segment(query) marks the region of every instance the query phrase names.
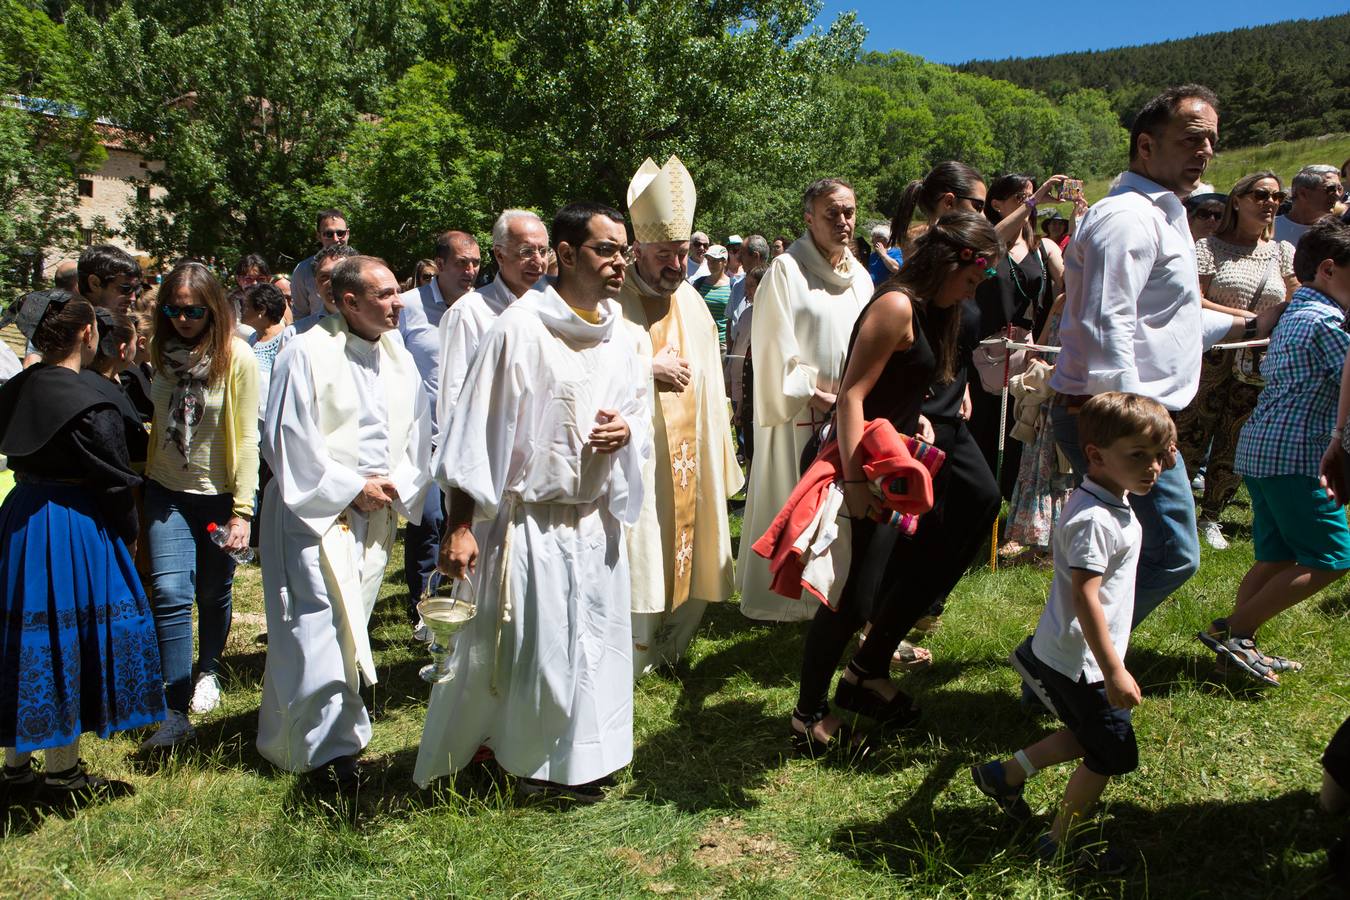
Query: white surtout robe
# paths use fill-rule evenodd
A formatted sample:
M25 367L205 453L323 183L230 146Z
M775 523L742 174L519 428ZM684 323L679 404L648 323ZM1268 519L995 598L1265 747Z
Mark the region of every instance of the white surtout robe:
M690 362L693 379L687 390L697 393L696 489L693 536L685 551L692 553L688 597L674 607L667 593L681 548L668 522L674 500L669 490L663 490L655 466L670 464L662 395L651 378L651 360L660 347L654 347L640 280L631 268L619 301L637 343L637 353L647 377L654 449L643 470L644 502L640 519L628 533L629 562L633 587L634 675L639 676L660 664L676 662L693 638L709 602L725 602L735 590L727 500L741 489L745 480L736 456L719 353L716 326L700 294L685 281L668 298L677 308L688 343L676 351Z
M415 363L394 331L373 344L349 333L344 318L333 316L291 341L275 362L262 451L274 474L261 509L270 546L263 558L263 581L268 643L257 745L262 756L287 771L306 772L342 756L359 754L371 738L370 718L358 691L362 680L374 685L377 676L366 626L380 589L399 514L416 522L429 481L431 426L429 406ZM400 499L391 507L366 515L349 506L369 475L384 473L396 484Z
M583 323L552 288L527 293L502 313L478 349L446 434L442 488L462 490L475 500L479 556L474 579L478 616L456 638L453 680L433 688L413 779L422 786L467 764L481 744L493 748L499 765L515 775L571 784L591 782L630 763L633 752L633 703L629 576L622 530L636 521L643 504L642 467L651 450L645 380L629 337L613 333L622 324L617 302L601 300L601 324ZM598 409L617 409L632 430L631 442L612 456L593 452L586 443Z
M771 592L768 562L754 553L750 546L766 531L800 479L800 456L817 425L825 419L809 403L815 389L836 394L842 380L847 347L856 319L872 294L873 286L866 268L847 252L837 271L819 252L808 233L772 262L756 294L751 329L751 346L753 355L755 448L737 563L737 577L743 615L756 620L799 621L813 617L820 603L813 597L790 599Z

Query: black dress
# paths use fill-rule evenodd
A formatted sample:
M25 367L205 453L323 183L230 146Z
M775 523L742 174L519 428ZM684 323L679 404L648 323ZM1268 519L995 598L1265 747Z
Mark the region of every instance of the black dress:
M1043 328L1053 301L1044 253L1039 247L1014 264L1006 253L998 264L996 277L986 281L976 290L975 301L979 316L978 336L980 340L1001 335L1009 324L1029 330L1034 338ZM998 470L999 419L1002 406L1001 395L983 390L972 364L970 370L972 405L970 428L990 470ZM1019 469L1022 443L1009 437L1014 420L1011 400L1003 417L1004 451L999 481L1000 490L1004 499L1010 499Z
M851 519L851 551L850 566L836 611L822 604L811 623L804 648L798 712L808 717L826 706L830 681L849 640L868 620L874 623L873 635L877 634L878 623L888 621L893 612L903 616L905 611L889 609L896 593L888 590L877 591L877 583L895 556L907 556L915 543L911 541L896 542L894 529L878 525L870 519ZM878 379L862 403L866 420L886 418L902 433L917 434L919 416L936 371L936 359L925 327L926 319L921 308L914 303L914 342L909 348L891 353ZM878 298L874 296L858 317L849 345L850 354L864 321Z
M135 538L136 520L130 492L141 480L128 466L123 409L107 393L121 394L109 381L106 390L79 373L57 366L37 365L0 387L0 446L16 476L16 485L0 506L0 647L0 744L24 751L66 746L87 730L103 735L156 722L164 717L163 682L153 618L125 542Z

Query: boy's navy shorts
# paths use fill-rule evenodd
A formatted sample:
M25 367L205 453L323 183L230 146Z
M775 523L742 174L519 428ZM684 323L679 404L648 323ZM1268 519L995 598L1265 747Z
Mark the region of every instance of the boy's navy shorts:
M1102 776L1119 776L1133 771L1138 766L1138 750L1129 710L1113 707L1108 701L1103 681L1089 683L1083 675L1075 682L1038 660L1038 672L1062 722L1084 748L1083 764L1091 771Z

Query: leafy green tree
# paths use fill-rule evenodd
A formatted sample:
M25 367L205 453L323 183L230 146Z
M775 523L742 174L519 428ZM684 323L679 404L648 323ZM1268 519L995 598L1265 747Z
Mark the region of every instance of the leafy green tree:
M135 150L166 165L150 179L168 190L164 198L135 206L124 225L145 248L164 258L183 252L225 256L258 250L296 258L308 252L314 189L355 131L359 113L373 107L385 83L386 49L362 30L374 6L396 19L404 8L400 0L381 5L360 0L236 0L185 27L174 29L124 3L100 22L78 6L65 11L81 78L80 91L84 107L125 127ZM360 226L362 216L353 212L353 225Z
M495 148L496 133L486 128L473 129L454 108L457 85L453 70L444 64L425 62L412 67L388 94L381 117L357 125L343 152L328 164L327 183L313 192L325 202L335 201L345 209L358 210L361 230L356 240L362 250L382 256L400 271L408 270L416 259L429 256L437 234L448 229L465 230L486 238L496 211L486 204L480 186L495 180L502 156Z
M568 201L589 196L622 207L628 179L645 158L677 153L690 168L699 190L698 222L718 227L787 228L801 223L795 200L810 178L838 172L849 156L839 152L838 135L852 128L847 111L829 107L826 77L849 66L862 38L853 17L843 17L826 33L806 31L821 4L774 0L726 2L647 3L592 0L462 0L447 26L436 31L428 58L455 65L454 107L476 134L492 134L501 164L485 167L478 188L485 210L524 205L548 212Z
M74 249L80 228L75 180L79 172L95 168L106 156L94 138L90 121L63 103L68 86L68 48L63 31L37 6L17 0L0 0L0 92L7 100L0 104L0 284L9 290L38 286L38 262L43 251Z

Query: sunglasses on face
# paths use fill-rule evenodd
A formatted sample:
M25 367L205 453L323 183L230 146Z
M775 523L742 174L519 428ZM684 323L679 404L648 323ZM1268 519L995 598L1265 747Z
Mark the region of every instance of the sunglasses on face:
M706 248L710 247L710 243L706 242L701 242L695 241L691 243L691 247L700 248Z
M327 238L345 238L348 234L348 229L327 229L322 232L323 236Z
M1273 200L1278 203L1283 203L1287 196L1287 193L1283 191L1272 191L1265 189L1255 189L1246 194L1258 202L1263 203Z
M1222 217L1222 210L1199 210L1194 213L1192 218L1201 221L1219 221Z
M976 198L968 196L958 195L954 195L958 199L968 201L972 206L975 213L983 213L985 206L985 200L980 198Z
M164 315L171 320L176 320L181 317L193 321L202 320L209 310L204 306L185 306L173 304L164 304L162 308Z

